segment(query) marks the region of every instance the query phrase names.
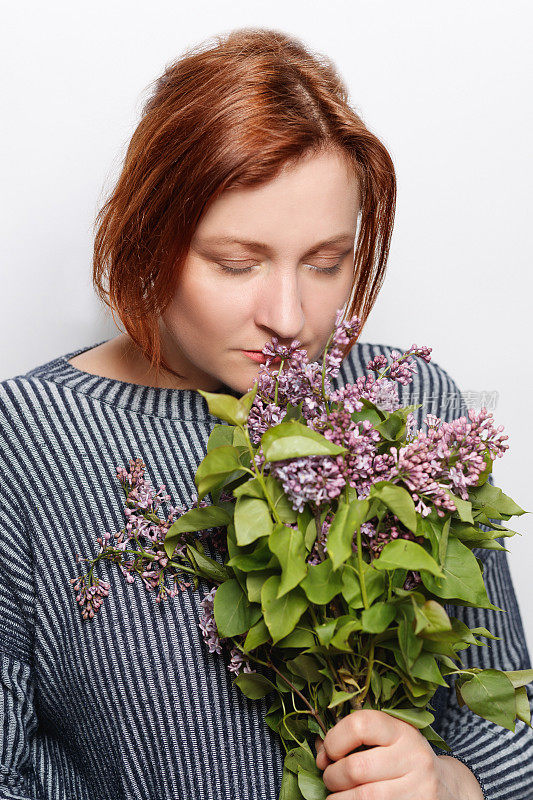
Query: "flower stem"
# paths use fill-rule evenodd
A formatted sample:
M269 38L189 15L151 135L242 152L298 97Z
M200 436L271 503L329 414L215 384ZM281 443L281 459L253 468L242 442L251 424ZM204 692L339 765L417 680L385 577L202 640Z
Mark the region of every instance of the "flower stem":
M231 637L233 643L241 652L245 654L248 659L252 659L253 661L273 670L291 689L297 696L299 696L308 709L310 714L314 717L321 728L324 734L326 734L327 730L326 726L317 710L311 705L307 699L294 685L289 679L284 676L272 662L266 662L250 653L245 651L239 642L236 641L234 637Z
M370 686L374 660L374 649L375 643L373 637L370 642L369 652L366 677L365 684L363 688L362 695L356 699L362 704L368 692Z
M251 462L254 466L254 471L253 473L258 480L262 488L273 515L277 523L281 523L282 521L268 493L263 475L261 471L257 469L254 458L254 453L246 425L241 425L240 427L245 437L250 454Z
M318 712L309 702L305 697L294 685L291 681L282 674L272 662L268 662L267 666L277 673L280 677L291 689L295 694L299 696L304 703L308 708L310 713L316 720L325 735L327 732L326 726Z
M279 378L282 369L286 359L281 359L281 360L277 374L276 378L275 387L274 404L277 405L278 398L278 394Z
M359 525L357 529L357 553L359 572L359 578L361 587L362 597L365 609L369 609L369 606L365 583L363 567L362 546L361 525Z

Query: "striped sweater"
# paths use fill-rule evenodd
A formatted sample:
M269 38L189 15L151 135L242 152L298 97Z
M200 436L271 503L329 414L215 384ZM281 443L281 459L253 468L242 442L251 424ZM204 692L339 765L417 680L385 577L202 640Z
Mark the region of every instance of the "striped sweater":
M164 484L173 505L190 506L196 469L205 454L208 436L217 421L198 391L147 387L92 375L69 364L67 360L89 348L81 348L0 383L0 719L0 800L257 800L276 800L281 786L283 746L263 720L270 698L250 702L232 683L225 656L208 653L200 632L201 600L210 587L204 582L158 604L138 578L129 585L116 566L100 562L98 575L111 583L110 593L94 620L83 622L70 579L87 570L75 558L95 558L99 549L96 536L124 528L124 496L115 469L140 456L147 466L146 477L155 489ZM435 729L452 746L452 755L467 764L482 787L486 800L533 798L533 730L519 720L514 734L458 706L452 680L434 695ZM514 670L531 667L505 551L480 551L489 599L508 613L447 605L447 611L471 627L484 626L501 639L460 652L465 666ZM467 412L455 382L435 363L416 359L418 371L412 384L398 387L402 404L424 402L417 414L418 428L428 410L447 421ZM380 353L390 356L394 347L357 343L343 363L334 388L367 374L366 363Z

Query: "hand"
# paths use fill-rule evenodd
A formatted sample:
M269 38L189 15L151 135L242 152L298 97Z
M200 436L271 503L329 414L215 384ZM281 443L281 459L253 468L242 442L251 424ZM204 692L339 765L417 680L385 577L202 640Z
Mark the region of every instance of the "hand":
M450 787L452 775L442 761L433 751L427 739L417 728L382 711L362 708L340 719L327 733L324 740L317 736L315 743L318 753L316 759L317 767L323 771L324 784L333 794L328 795L328 800L447 800L459 796ZM355 753L351 752L361 744L372 745L370 749ZM324 750L318 750L323 743Z

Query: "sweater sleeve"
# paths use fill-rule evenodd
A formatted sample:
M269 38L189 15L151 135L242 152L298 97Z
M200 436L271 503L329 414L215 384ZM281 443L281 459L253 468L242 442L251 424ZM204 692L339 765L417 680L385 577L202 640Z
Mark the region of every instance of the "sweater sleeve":
M466 764L476 777L487 800L531 800L533 796L533 729L520 720L516 720L514 733L473 713L467 706L459 707L454 686L455 676L449 676L450 690L444 690L445 700L442 716L432 726L453 750L449 753L434 747L437 755L451 755ZM496 640L480 638L484 645L473 645L459 653L462 663L459 668L477 667L483 669L518 670L531 668L531 661L510 570L506 551L475 549L474 554L484 561L483 578L490 601L506 612L462 606L446 605L448 614L464 622L469 628L484 627L500 639ZM457 400L450 404L448 413L443 412L441 418L448 420L467 415L467 407L456 384L440 367L443 379L448 385L448 396ZM533 711L533 687L530 683L526 687L529 704ZM496 540L506 548L513 539L500 537ZM495 484L491 474L488 482Z
M32 556L23 514L3 478L0 485L0 714L2 724L2 734L0 740L0 800L43 800L42 795L36 795L31 762L31 743L38 726L35 705L35 684L33 664L33 624L34 594Z

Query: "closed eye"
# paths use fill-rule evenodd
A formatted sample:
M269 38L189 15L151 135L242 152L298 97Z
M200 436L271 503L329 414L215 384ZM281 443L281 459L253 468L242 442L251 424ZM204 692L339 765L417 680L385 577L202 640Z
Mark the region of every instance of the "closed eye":
M217 262L217 265L221 271L227 274L235 275L249 273L252 271L253 267L237 268L232 268ZM313 271L319 273L324 273L328 275L332 275L338 273L340 270L342 262L339 262L333 266L325 268L317 267L313 265L306 265Z

